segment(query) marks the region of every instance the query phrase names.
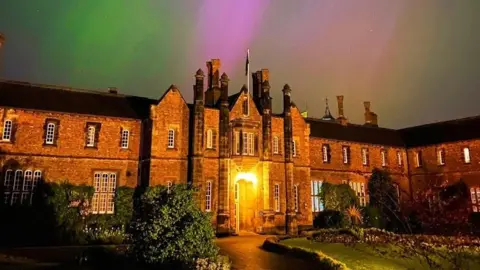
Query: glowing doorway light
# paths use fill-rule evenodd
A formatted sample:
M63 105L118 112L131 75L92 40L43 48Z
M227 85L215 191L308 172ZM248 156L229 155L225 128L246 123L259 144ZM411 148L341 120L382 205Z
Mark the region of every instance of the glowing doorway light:
M238 173L236 177L235 183L242 179L248 182L251 182L255 187L257 183L257 179L255 175L256 174L250 173Z

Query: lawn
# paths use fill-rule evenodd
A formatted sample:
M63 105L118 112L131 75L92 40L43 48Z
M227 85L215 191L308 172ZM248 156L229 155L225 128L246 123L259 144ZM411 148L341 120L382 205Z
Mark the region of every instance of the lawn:
M369 269L373 270L388 269L428 269L427 265L418 259L395 257L391 255L381 255L366 244L357 244L353 247L347 246L341 243L321 243L308 240L305 238L293 238L282 241L281 243L291 246L307 248L313 250L318 250L331 257L346 264L349 269ZM472 263L470 270L471 269L480 269L480 265Z

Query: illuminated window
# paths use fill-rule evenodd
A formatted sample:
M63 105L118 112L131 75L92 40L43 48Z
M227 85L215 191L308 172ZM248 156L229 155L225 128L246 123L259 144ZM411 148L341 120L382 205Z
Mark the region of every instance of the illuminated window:
M243 146L242 153L243 155L247 155L248 153L248 133L242 133L243 139Z
M274 136L273 141L273 152L274 154L278 154L279 152L279 140L277 136Z
M324 210L324 207L320 197L320 194L322 186L323 181L312 181L311 184L311 188L312 208L312 212L319 212Z
M364 183L360 182L356 182L350 181L349 184L352 189L353 190L354 190L359 200L360 206L366 206L367 202L366 198L365 185Z
M402 156L401 152L399 151L397 151L397 162L398 166L402 166L403 165Z
M11 120L5 120L4 122L4 126L3 130L2 139L4 141L10 141L11 139L12 129L13 125Z
M437 152L437 157L438 165L445 165L445 150L443 149L438 149Z
M274 189L274 198L275 210L276 212L280 212L280 188L279 184L275 184Z
M422 167L423 163L422 158L422 153L421 151L417 151L416 153L415 151L415 164L417 168Z
M298 185L294 185L294 206L295 212L299 212L299 200Z
M385 167L387 164L387 154L386 150L381 150L381 159L382 167Z
M235 154L239 155L240 153L241 145L241 141L240 132L236 131L235 132Z
M124 129L124 130L121 131L121 148L126 149L128 149L129 143L129 130Z
M173 129L169 129L168 132L168 148L174 148L175 144L175 130Z
M253 156L254 154L254 145L255 141L254 140L255 138L253 133L248 133L248 154Z
M348 146L343 146L342 148L342 152L343 162L344 164L348 164L350 159L350 150Z
M95 145L95 137L96 133L95 130L95 126L91 125L89 125L87 131L87 137L86 146L89 147L94 147Z
M55 124L53 123L48 123L47 126L46 130L45 143L48 144L54 144L55 138Z
M207 149L212 149L213 147L213 133L211 129L210 129L208 130L207 131Z
M327 144L323 144L322 147L322 152L323 162L326 163L330 162L330 146Z
M363 148L361 149L362 159L362 164L366 166L369 164L369 159L368 150L367 148Z
M471 199L472 207L472 211L475 212L480 212L480 188L478 187L471 187L470 190Z
M110 172L94 172L94 192L92 200L92 214L114 214L114 203L116 187L116 183L117 177L116 173Z
M212 195L212 185L211 181L207 181L206 190L206 199L205 210L206 212L210 212L211 211Z
M464 147L466 148L463 148L463 152L464 160L465 163L469 163L471 162L470 159L470 152L468 147Z

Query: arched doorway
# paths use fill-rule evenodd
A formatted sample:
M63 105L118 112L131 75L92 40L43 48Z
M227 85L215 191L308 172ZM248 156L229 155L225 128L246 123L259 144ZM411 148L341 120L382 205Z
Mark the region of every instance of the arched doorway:
M235 184L235 201L236 223L236 232L245 231L254 231L255 227L255 220L256 198L256 190L252 181L248 181L244 179L239 179Z

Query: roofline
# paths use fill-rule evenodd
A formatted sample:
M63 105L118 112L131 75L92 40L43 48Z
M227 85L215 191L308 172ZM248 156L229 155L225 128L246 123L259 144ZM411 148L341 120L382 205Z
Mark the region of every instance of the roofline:
M462 118L446 120L447 121L440 121L432 123L422 124L423 125L412 126L400 129L398 129L398 131L402 131L415 128L430 126L434 126L435 125L448 123L462 121L470 120L474 120L476 119L480 120L480 115L475 115L477 116L471 116Z
M394 129L376 126L366 125L351 123L347 123L346 127L351 126L359 127L364 128L379 129L391 131L399 131L396 129ZM334 124L341 125L340 123L331 121L329 120L324 120L320 118L319 118L305 117L307 118L303 118L307 121L314 121L318 122L329 123Z

